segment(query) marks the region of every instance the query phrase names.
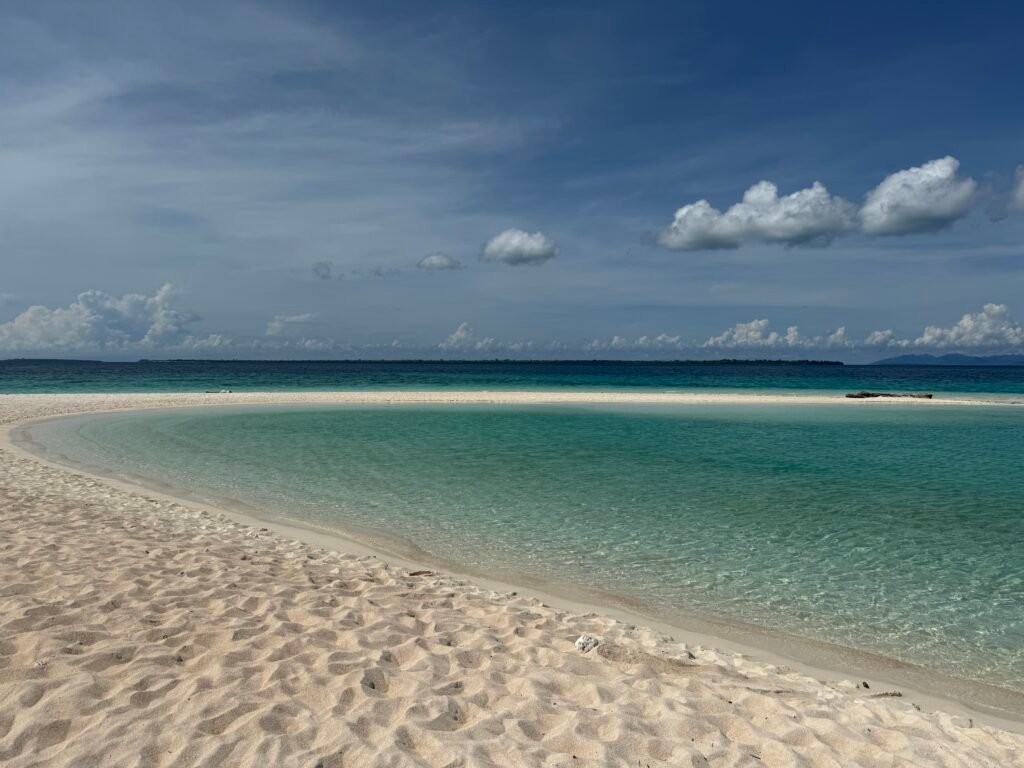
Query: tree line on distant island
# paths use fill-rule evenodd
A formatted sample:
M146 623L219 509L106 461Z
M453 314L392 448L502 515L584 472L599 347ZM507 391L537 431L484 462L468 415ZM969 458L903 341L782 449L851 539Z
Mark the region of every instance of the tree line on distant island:
M706 360L633 360L583 359L529 360L500 358L475 360L432 358L387 360L367 359L302 360L292 359L270 360L232 359L142 359L135 361L107 361L90 359L36 358L0 358L0 363L17 364L114 364L121 365L182 363L211 365L248 363L259 364L298 364L311 365L322 364L437 365L485 365L489 364L540 365L608 364L615 365L670 365L803 366L842 366L847 364L840 361L805 359L786 360L780 359L751 359L729 358ZM952 353L947 355L915 354L902 355L875 361L870 365L1001 366L1024 366L1024 354L977 356Z

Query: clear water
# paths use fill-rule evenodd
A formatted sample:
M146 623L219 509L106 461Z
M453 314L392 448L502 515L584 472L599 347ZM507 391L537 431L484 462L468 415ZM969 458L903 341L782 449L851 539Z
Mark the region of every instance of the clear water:
M41 392L130 392L161 391L341 389L600 389L664 391L709 391L835 392L860 390L917 391L950 394L986 394L1004 398L1024 399L1024 367L906 366L856 366L836 364L781 363L607 362L294 362L210 361L144 362L131 363L0 360L0 393Z
M78 462L129 472L210 496L229 497L277 515L328 526L402 537L436 558L489 574L598 588L639 602L646 613L662 617L695 613L746 622L890 656L966 678L1024 690L1024 407L687 406L655 407L454 406L450 405L186 410L79 417L32 426L34 440Z

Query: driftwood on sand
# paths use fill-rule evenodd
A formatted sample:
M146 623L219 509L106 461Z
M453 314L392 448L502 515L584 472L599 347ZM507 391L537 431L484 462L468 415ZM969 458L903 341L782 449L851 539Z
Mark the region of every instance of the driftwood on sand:
M865 391L864 390L854 393L847 393L844 397L857 399L878 398L904 398L933 399L932 393L897 393L877 392Z

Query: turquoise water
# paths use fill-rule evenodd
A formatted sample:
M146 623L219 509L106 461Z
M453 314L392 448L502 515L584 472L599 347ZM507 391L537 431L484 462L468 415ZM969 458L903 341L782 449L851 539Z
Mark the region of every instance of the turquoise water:
M856 390L917 391L950 394L981 394L1024 401L1024 366L856 366L839 364L730 362L623 362L601 361L525 362L496 361L468 362L249 361L101 362L0 360L0 393L43 392L119 392L232 390L237 391L272 391L306 389L483 389L510 390L567 389L673 391L847 392Z
M418 406L229 408L143 412L56 420L31 427L34 440L79 462L147 477L209 497L228 497L279 516L412 541L429 556L489 575L599 588L635 602L655 617L694 614L737 620L905 660L955 675L1024 691L1024 407L809 406Z

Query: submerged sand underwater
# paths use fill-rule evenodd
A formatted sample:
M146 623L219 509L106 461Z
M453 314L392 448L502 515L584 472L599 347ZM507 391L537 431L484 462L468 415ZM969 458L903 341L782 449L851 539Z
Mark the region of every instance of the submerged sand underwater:
M0 763L13 766L219 765L375 766L379 765L966 766L1024 765L1024 738L961 715L948 715L852 682L824 683L760 661L691 645L604 616L572 614L519 594L493 593L433 570L392 567L375 557L334 553L141 491L130 491L2 448L0 461ZM278 396L5 396L0 399L0 424L53 414L109 408L289 399ZM600 638L598 648L582 654L573 643L583 633Z

